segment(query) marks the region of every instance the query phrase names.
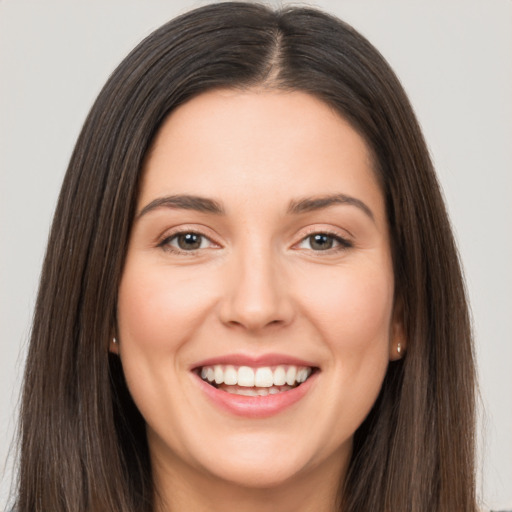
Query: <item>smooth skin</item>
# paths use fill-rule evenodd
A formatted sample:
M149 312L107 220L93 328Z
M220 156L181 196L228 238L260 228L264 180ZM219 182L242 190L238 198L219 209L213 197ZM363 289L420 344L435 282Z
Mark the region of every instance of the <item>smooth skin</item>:
M384 199L373 170L372 157L364 140L348 123L323 102L303 92L286 92L266 89L224 90L206 92L176 109L164 123L147 158L118 299L118 343L110 347L120 355L129 390L146 422L159 511L335 511L337 490L344 477L351 454L353 434L369 412L379 392L389 361L398 358L397 345L405 346L401 323L394 306L394 279ZM255 357L270 353L288 355L308 361L319 369L310 389L300 401L270 417L254 419L233 414L219 407L203 392L192 369L203 360L235 353Z

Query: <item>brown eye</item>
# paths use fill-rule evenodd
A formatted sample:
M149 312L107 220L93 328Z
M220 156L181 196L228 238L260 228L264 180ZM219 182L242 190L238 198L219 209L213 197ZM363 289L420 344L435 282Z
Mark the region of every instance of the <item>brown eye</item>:
M326 234L315 234L308 237L309 238L309 242L311 249L316 250L326 250L331 249L334 245L334 237Z
M298 246L301 249L306 249L317 252L333 250L343 250L352 247L353 245L350 241L333 234L318 232L320 233L314 233L302 239Z
M160 245L165 248L176 251L192 251L209 247L212 243L206 236L193 232L182 232L165 239Z
M181 234L176 237L177 244L180 249L185 250L193 250L201 248L202 236L195 233L184 233L186 234Z

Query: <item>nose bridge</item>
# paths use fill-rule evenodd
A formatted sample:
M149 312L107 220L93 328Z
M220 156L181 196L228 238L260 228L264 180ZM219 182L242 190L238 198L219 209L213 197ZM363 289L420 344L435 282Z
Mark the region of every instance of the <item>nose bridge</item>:
M227 280L228 284L222 306L222 318L225 323L241 325L250 330L257 330L270 325L283 325L289 322L293 314L292 308L282 269L280 269L280 260L270 242L263 243L255 237L247 237L248 241L233 251L233 255L227 270L229 276Z

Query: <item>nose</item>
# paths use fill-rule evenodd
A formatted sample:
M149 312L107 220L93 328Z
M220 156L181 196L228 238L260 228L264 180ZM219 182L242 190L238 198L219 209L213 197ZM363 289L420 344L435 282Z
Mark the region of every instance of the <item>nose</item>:
M261 251L245 250L234 256L226 267L226 277L220 313L221 320L225 325L242 327L249 331L259 331L265 328L288 325L294 317L294 309L287 280L277 257L273 255L271 250Z

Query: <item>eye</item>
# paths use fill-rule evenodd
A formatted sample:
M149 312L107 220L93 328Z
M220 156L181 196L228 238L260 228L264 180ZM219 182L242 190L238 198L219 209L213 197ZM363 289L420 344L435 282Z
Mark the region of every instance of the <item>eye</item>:
M210 239L200 233L192 232L180 232L168 237L164 240L159 245L165 249L177 252L189 252L210 247L215 244Z
M353 246L349 241L337 235L326 233L314 233L302 239L298 246L300 249L307 249L315 251L324 251L340 249L340 250L351 247Z

